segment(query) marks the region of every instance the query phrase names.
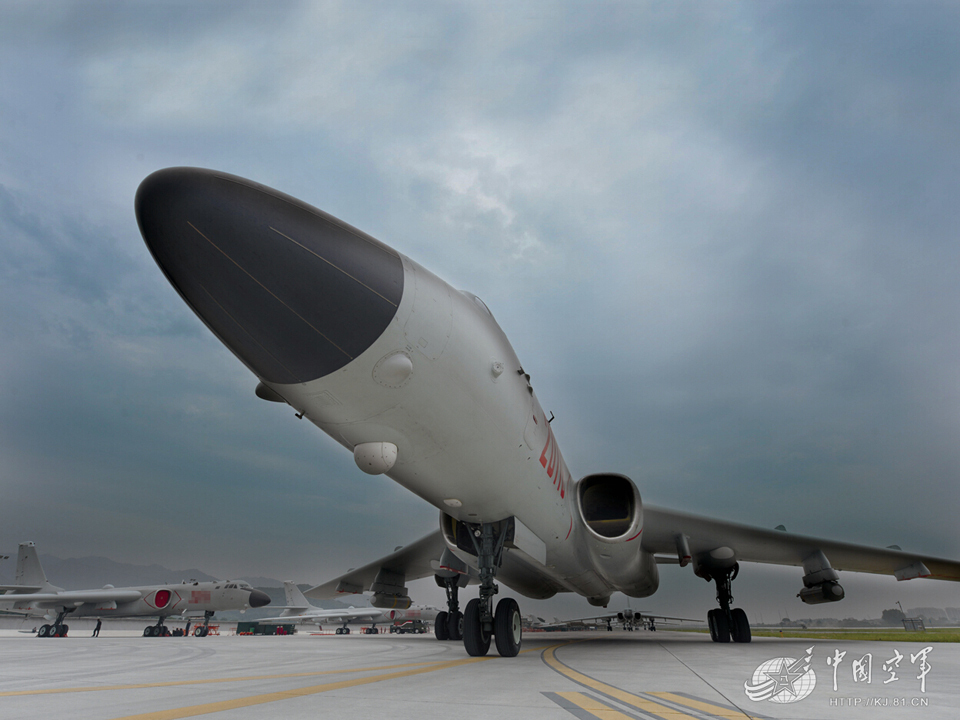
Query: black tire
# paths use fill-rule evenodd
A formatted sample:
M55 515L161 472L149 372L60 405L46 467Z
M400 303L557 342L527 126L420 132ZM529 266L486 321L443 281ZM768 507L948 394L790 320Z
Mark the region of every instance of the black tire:
M492 633L484 632L480 619L480 600L475 598L469 601L464 612L463 625L463 642L468 655L475 657L485 656L489 649Z
M448 638L455 641L461 641L463 638L463 613L459 611L448 615L447 624L448 622Z
M146 626L144 629L143 633L143 637L151 637L153 633L153 627L151 626Z
M51 626L47 624L43 624L39 629L36 636L43 638L48 637Z
M518 655L522 641L522 620L517 602L511 598L504 598L497 605L494 621L494 632L497 649L501 657L514 657Z
M720 609L713 609L708 614L708 625L710 629L711 638L714 642L725 643L730 642L730 629L728 620L726 614Z
M739 643L751 643L752 635L748 619L744 610L739 608L736 608L731 611L731 616L732 624L730 630L733 641Z
M436 639L441 641L445 641L449 639L448 613L445 611L440 611L435 620L434 628Z
M69 631L69 625L63 624L65 625L62 625L61 637L67 637L67 635Z

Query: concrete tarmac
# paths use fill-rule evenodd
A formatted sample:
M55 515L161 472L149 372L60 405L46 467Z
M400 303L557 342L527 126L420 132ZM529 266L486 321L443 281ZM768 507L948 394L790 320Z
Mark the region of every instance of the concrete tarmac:
M599 719L704 720L752 718L956 718L960 704L960 646L948 644L824 641L760 638L746 645L712 643L705 634L667 631L629 632L526 633L519 658L501 659L493 647L488 658L468 658L460 642L439 642L430 635L312 635L305 632L290 637L251 637L230 635L202 638L142 638L129 631L111 631L106 625L99 639L71 628L71 637L43 639L13 630L0 630L0 718L100 720L166 720L202 716L224 720L334 717L408 719L448 718ZM842 653L838 664L834 691L834 658ZM863 672L854 682L854 660ZM746 684L761 700L748 698Z

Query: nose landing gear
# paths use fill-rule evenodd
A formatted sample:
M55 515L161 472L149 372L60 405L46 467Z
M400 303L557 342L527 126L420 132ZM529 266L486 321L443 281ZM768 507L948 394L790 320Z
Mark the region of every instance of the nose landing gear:
M518 605L515 600L508 598L501 600L494 611L493 596L500 590L493 580L501 563L507 524L503 523L498 534L493 523L484 523L470 528L470 536L477 554L480 579L480 597L469 601L463 615L463 642L467 653L472 656L483 656L487 654L491 640L495 639L498 652L502 657L515 657L519 652L522 640L522 623Z

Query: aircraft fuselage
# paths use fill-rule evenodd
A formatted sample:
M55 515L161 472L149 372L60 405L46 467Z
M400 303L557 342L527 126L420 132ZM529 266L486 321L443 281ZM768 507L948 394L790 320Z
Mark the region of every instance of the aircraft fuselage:
M156 172L143 182L137 194L137 212L142 234L162 270L188 304L210 328L261 380L257 395L287 404L356 455L362 469L385 474L459 522L477 524L515 518L528 552L509 552L499 577L511 587L530 597L548 597L559 591L576 591L603 605L615 589L640 598L655 592L659 580L654 559L640 549L643 506L630 480L614 475L595 481L589 505L599 514L591 525L549 423L512 346L482 300L455 289L411 259L315 208L249 181L206 170L175 168ZM611 493L616 503L630 506L624 518L605 516ZM538 565L537 578L510 569L526 563ZM469 563L472 554L452 541L450 550Z

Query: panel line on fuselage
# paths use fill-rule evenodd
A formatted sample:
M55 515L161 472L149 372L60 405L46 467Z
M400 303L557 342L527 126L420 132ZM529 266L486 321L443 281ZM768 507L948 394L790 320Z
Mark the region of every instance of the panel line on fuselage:
M258 285L310 328L331 345L351 360L355 358L338 345L301 315L292 308L236 261L231 257L191 223L187 224L213 247Z
M344 270L326 258L291 237L269 225L270 229L329 265L385 301L395 308L399 306L380 293L354 276Z

